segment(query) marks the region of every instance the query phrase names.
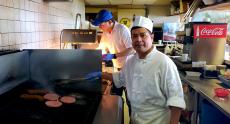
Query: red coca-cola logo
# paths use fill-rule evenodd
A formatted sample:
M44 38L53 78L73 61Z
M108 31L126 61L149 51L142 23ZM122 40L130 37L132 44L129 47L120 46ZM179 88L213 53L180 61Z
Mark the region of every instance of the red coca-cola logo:
M224 28L218 28L210 29L204 28L202 29L200 34L203 35L223 35Z
M227 24L213 25L215 24L203 24L199 25L194 25L194 38L226 38L227 30Z

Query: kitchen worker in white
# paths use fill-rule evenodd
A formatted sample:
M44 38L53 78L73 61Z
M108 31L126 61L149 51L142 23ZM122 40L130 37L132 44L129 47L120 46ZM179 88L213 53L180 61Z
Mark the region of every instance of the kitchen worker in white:
M135 48L136 53L128 58L126 63L120 72L114 73L113 74L104 72L102 74L102 78L110 80L114 80L113 81L116 87L124 86L127 88L128 98L131 104L131 124L178 124L182 109L185 109L185 104L182 86L180 78L178 73L177 68L173 62L169 57L157 50L155 46L152 44L153 38L152 32L153 24L151 20L141 16L136 17L131 30L132 43L134 50Z
M132 47L132 44L130 32L128 28L126 26L115 21L112 14L109 10L103 9L100 11L99 11L96 17L92 23L93 25L98 26L103 32L103 34L102 34L99 46L99 49L103 49L104 50L108 49L109 53L114 55L112 56L108 56L108 59L112 59L114 68L119 70L120 69L122 68L125 62L128 55L133 53L134 51Z
M98 12L98 13L92 24L99 27L103 32L103 34L102 34L99 46L99 49L106 50L108 50L110 54L104 54L103 57L104 60L112 60L114 69L115 71L119 71L123 66L127 58L127 56L134 53L134 49L132 47L132 42L130 32L128 28L126 26L115 21L112 14L109 10L103 9ZM125 87L116 88L113 84L113 86L111 90L112 95L113 94L122 96L123 92L123 89L126 93L126 91ZM126 102L128 106L131 106L129 105L129 101L127 98L126 100ZM131 107L129 107L129 111L131 111L130 108ZM127 95L128 94L126 94L126 99L127 97Z

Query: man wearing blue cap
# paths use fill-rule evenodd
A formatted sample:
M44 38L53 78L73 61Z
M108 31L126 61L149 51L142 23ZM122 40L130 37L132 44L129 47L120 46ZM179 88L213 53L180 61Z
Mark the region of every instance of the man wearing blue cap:
M103 32L100 43L99 48L104 50L108 49L108 50L110 54L107 54L102 57L107 60L112 59L114 68L119 70L120 69L122 68L126 60L127 56L133 52L131 37L129 29L126 26L115 21L111 12L107 10L104 9L100 11L99 12L96 17L95 20L93 20L92 24L99 27Z
M130 32L128 28L126 26L115 21L111 12L105 9L99 11L95 19L92 23L94 25L99 27L103 32L100 43L99 48L99 49L108 50L110 54L104 54L103 57L104 60L112 60L115 71L119 71L123 66L127 58L127 56L133 53L134 53L134 51L132 47L132 42ZM124 87L118 88L116 88L113 84L112 90L111 92L117 95L122 95L123 89L125 89ZM129 107L129 112L131 111L130 108L129 100L127 99L126 98L126 102Z

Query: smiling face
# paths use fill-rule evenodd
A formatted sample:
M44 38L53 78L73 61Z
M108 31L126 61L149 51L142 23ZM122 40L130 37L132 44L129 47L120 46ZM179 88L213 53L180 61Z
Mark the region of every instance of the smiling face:
M152 44L153 40L153 36L147 29L143 28L136 28L131 31L132 43L134 49L135 49L139 56L141 58L145 57L151 50L153 45Z

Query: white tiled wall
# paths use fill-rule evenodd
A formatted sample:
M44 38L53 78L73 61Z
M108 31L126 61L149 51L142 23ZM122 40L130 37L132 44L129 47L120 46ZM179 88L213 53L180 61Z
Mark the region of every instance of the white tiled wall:
M52 2L48 3L41 0L0 0L0 50L3 49L44 49L59 48L60 40L60 33L62 29L69 28L74 28L75 17L73 13L73 7L76 11L76 9L73 5L73 2ZM75 4L77 3L84 4L83 0L74 0ZM83 10L84 12L84 7Z

